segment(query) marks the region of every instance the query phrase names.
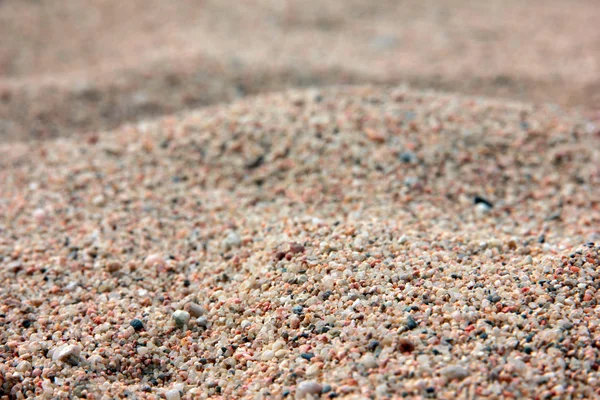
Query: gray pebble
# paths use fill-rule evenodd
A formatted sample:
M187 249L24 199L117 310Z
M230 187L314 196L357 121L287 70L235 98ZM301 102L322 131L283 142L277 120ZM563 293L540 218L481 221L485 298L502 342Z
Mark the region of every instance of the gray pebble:
M495 294L493 295L488 296L488 300L493 303L497 303L497 302L501 301L501 297L499 295Z
M196 323L199 327L206 328L208 327L208 321L206 317L202 316L196 319Z
M195 303L189 303L188 308L188 310L191 316L196 318L206 314L206 310L201 306Z
M446 367L441 370L441 374L446 377L446 378L451 380L455 379L460 380L465 379L469 374L468 370L460 366L455 365L451 365Z

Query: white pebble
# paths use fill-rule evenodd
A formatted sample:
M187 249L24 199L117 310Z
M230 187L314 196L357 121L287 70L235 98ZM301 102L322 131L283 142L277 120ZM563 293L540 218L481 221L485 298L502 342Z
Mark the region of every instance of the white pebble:
M183 310L176 310L172 315L172 317L175 323L179 328L183 328L186 324L187 325L191 317L189 313Z
M54 391L53 386L50 380L48 379L44 379L44 380L42 383L42 389L46 397L52 397Z
M264 351L261 356L261 361L267 361L271 360L274 356L274 352L270 350L266 350L268 351Z
M235 247L239 247L242 243L240 235L236 232L230 232L227 236L223 241L222 244L225 249L225 250L229 250Z
M43 223L45 220L47 216L46 210L39 208L35 210L34 209L33 216L38 223Z
M165 396L167 400L180 400L180 394L179 390L173 389L165 392Z
M275 355L277 358L281 358L285 357L286 353L287 355L287 350L283 349L279 350L275 353Z
M241 328L244 329L248 328L252 323L251 322L247 320L243 320L240 325Z
M15 369L16 369L16 371L23 373L31 370L32 368L32 366L30 362L26 361L21 361L17 366Z
M75 364L79 361L81 349L79 346L67 344L60 346L54 350L52 358L53 361L67 362Z
M145 260L143 264L147 267L151 267L155 265L155 264L164 265L164 260L163 260L161 255L157 253L149 255Z
M320 368L320 364L313 364L306 369L306 374L310 376L316 375L319 372Z
M478 203L476 206L476 210L478 214L483 215L481 214L486 214L491 211L492 207L489 206L483 203Z
M378 365L376 360L372 354L368 353L369 354L365 354L362 359L362 363L367 369L376 368Z
M99 194L92 199L92 204L94 204L96 206L103 206L106 202L106 200L104 196L100 194Z
M322 385L314 381L304 381L299 384L296 390L295 399L306 399L309 395L313 395L317 396L320 395L322 389Z

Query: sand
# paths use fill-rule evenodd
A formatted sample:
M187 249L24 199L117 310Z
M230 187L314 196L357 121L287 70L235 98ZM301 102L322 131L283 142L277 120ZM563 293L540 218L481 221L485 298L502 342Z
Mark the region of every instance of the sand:
M86 141L67 138L30 144L8 144L0 147L2 210L0 253L2 258L2 386L6 393L25 396L109 398L132 396L263 398L289 396L334 398L439 397L592 397L598 395L598 306L600 155L598 127L574 113L556 108L396 88L361 87L287 92L250 98L162 120L126 126Z
M599 10L592 1L470 2L341 2L119 1L30 1L0 0L0 36L13 39L0 41L0 301L0 398L170 399L221 398L363 399L368 398L600 398L600 127L598 115Z

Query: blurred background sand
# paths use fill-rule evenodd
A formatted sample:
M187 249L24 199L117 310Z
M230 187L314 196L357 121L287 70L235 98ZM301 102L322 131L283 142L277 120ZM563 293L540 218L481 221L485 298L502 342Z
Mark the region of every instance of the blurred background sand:
M411 1L305 0L301 1L159 0L0 0L0 141L39 139L112 128L124 123L230 100L250 94L287 88L359 83L406 84L416 88L426 88L582 108L596 120L600 106L600 8L594 0L565 0Z

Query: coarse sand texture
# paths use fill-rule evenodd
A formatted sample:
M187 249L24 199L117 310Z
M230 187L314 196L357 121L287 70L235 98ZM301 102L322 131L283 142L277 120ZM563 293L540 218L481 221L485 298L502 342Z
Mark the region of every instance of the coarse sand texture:
M165 119L124 126L112 132L29 143L0 144L0 393L12 398L234 398L459 398L595 398L600 396L600 129L577 113L550 106L537 106L397 88L344 87L268 94Z

